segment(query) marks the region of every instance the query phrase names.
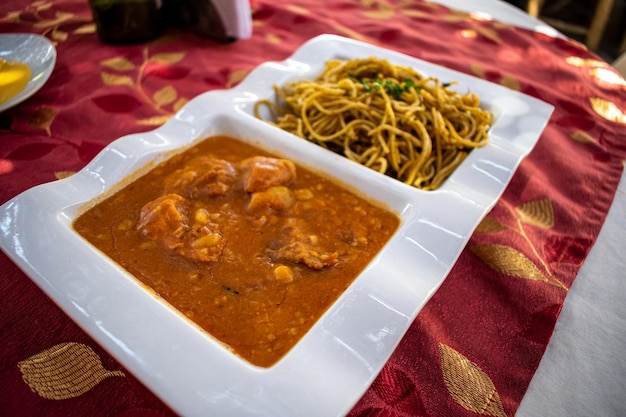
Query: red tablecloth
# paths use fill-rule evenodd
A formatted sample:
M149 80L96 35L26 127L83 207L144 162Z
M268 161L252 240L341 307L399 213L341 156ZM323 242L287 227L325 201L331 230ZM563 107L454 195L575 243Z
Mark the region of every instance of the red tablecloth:
M511 87L555 105L555 111L535 150L522 164L502 198L479 227L447 279L419 315L386 366L349 415L422 416L514 416L550 338L565 297L601 227L619 181L626 152L626 83L613 69L578 43L549 37L418 0L393 1L337 0L328 2L253 0L254 37L225 45L172 28L155 43L121 47L101 44L95 34L87 0L10 0L0 4L0 32L39 33L55 42L59 58L49 82L32 98L0 115L0 204L32 186L57 179L79 170L107 144L126 134L153 129L171 117L186 101L207 90L232 87L260 62L285 59L305 41L321 33L334 33L370 42ZM158 416L174 414L67 317L4 255L0 254L0 415L15 416ZM66 363L84 364L56 380ZM46 364L45 371L28 365L36 362Z

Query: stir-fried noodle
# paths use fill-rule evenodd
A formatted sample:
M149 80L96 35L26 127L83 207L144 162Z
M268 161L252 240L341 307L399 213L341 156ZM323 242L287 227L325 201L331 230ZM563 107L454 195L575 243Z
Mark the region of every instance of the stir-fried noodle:
M300 137L325 147L348 158L420 189L431 190L438 188L473 148L484 146L488 140L488 130L492 121L492 114L479 107L480 99L473 93L459 94L435 78L425 78L411 68L391 64L385 59L371 58L327 62L324 72L314 81L307 80L289 83L283 87L274 86L279 101L261 100L256 103L255 116L261 119L261 107L266 106L272 110L275 125Z

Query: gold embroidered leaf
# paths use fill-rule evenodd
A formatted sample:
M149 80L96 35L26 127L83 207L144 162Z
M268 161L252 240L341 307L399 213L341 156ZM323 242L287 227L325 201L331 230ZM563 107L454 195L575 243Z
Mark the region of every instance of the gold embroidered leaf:
M468 15L449 14L451 15L447 15L443 16L443 20L444 20L451 23L457 23L466 20L467 16Z
M39 107L34 113L31 117L29 121L29 125L36 128L44 129L50 137L51 133L51 126L57 113L54 109L47 107Z
M166 86L153 94L153 98L158 105L160 106L169 104L175 101L177 97L177 93L175 89L171 86Z
M516 91L520 91L521 87L519 82L515 77L509 76L505 76L500 79L500 84L511 89Z
M422 18L428 16L428 14L419 10L412 10L408 9L410 10L403 10L402 13L403 14L410 17Z
M402 8L409 8L413 7L414 3L414 1L412 0L399 0L396 4L397 7Z
M180 34L166 34L154 40L149 42L148 45L153 46L159 46L168 45L173 43L179 40L181 36Z
M494 244L476 244L469 247L470 251L477 256L491 268L499 273L510 276L520 278L547 282L547 280L535 265L522 253L512 248L506 246Z
M448 15L444 15L443 17L446 21L453 22L458 22L466 20L470 20L470 14L464 11L455 9L448 9L449 13Z
M96 28L94 23L91 23L80 26L71 33L75 34L91 34L96 33Z
M599 115L607 120L619 123L626 124L626 116L620 108L614 103L610 101L601 98L593 97L589 100L594 111Z
M13 11L7 13L4 18L0 19L3 21L7 23L17 23L21 21L20 14L21 16L21 11Z
M156 61L162 63L173 64L178 62L182 60L185 56L185 52L177 52L173 53L160 53L156 54L151 57L151 60Z
M483 233L496 233L506 229L506 227L501 224L496 220L491 217L487 216L480 223L476 229L476 232Z
M607 63L599 60L591 59L586 59L574 56L570 56L565 59L566 62L571 65L577 67L603 67L607 66Z
M134 70L137 66L127 58L120 56L115 57L100 61L100 64L105 67L119 71L127 71Z
M55 177L56 178L60 180L71 176L76 172L74 171L58 171L54 173Z
M68 33L65 32L57 29L56 27L52 32L51 34L51 38L54 40L59 41L63 41L67 40L68 36Z
M449 393L455 401L465 409L482 415L500 417L506 417L506 413L493 382L489 377L479 366L472 362L463 355L454 349L440 342L439 347L441 358L441 365L444 381Z
M356 40L367 41L367 38L364 36L359 32L355 30L353 30L343 25L335 23L333 23L332 26L333 30L337 31L339 35L340 34L343 34Z
M385 20L389 19L394 16L394 10L388 7L380 7L378 10L365 12L361 13L366 17L372 19Z
M575 131L571 133L570 137L574 140L581 143L594 143L598 141L596 140L586 133L581 131Z
M493 25L494 28L499 29L515 29L517 28L513 25L506 23L498 21L493 21L492 25Z
M68 21L70 21L76 16L72 13L57 11L53 19L44 19L36 22L33 25L34 28L47 28L59 26Z
M599 82L612 85L619 86L626 86L626 80L615 71L607 68L594 68L590 70L590 74Z
M104 72L101 73L101 78L104 84L109 86L120 85L124 85L133 86L133 79L129 76L113 74Z
M480 77L483 78L485 77L485 72L483 67L482 67L478 64L472 63L471 65L470 63L470 68L471 72Z
M79 343L65 343L54 346L18 363L23 379L32 391L47 399L59 400L77 397L89 391L106 378L114 376L124 377L126 375L121 371L107 371L103 366L99 357L89 346Z
M554 211L550 197L545 199L528 202L520 206L516 207L516 210L520 216L521 220L526 223L532 224L539 227L548 229L554 227L555 218L554 217Z
M472 29L465 29L460 32L463 37L465 38L472 39L477 37L478 35L476 31Z
M51 2L39 1L35 1L34 3L33 1L33 6L36 6L36 10L39 12L43 11L48 10L52 7L52 3Z
M293 13L305 15L310 14L310 11L302 7L293 5L287 5L287 7L286 8L290 11L295 12Z
M502 43L502 42L497 31L493 29L481 26L477 26L477 32L483 36L497 43Z
M266 38L270 43L277 44L281 43L281 38L274 34L270 33L266 35Z
M185 98L179 98L173 106L174 111L178 111L189 101Z
M230 75L226 85L229 88L233 86L243 80L248 73L248 70L236 70L238 71L233 71Z
M157 116L145 119L138 120L137 123L141 125L152 126L159 126L165 123L173 117L173 115L169 114L171 115L167 115Z

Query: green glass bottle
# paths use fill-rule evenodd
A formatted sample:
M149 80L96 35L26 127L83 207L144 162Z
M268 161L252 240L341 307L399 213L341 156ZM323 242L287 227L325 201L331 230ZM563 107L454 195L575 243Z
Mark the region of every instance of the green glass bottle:
M163 34L165 27L162 5L162 0L89 0L98 35L102 42L113 44L131 44L145 42L156 38Z

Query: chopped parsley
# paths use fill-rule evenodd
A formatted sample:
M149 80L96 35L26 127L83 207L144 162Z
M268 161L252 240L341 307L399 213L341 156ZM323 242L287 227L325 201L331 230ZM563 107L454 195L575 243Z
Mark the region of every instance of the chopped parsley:
M365 91L373 93L383 89L388 95L394 99L399 99L403 92L406 92L415 87L417 91L421 90L423 86L416 86L413 80L405 80L398 83L397 81L387 78L364 78L355 76L352 74L347 74L350 78L360 83L363 87ZM442 83L442 87L446 88L452 85L454 83Z
M357 77L349 73L349 77L358 82L362 85L365 91L370 92L376 92L382 89L390 96L395 99L399 99L403 92L407 92L411 88L416 86L413 80L406 80L399 83L394 80L387 78L378 78L374 79Z

